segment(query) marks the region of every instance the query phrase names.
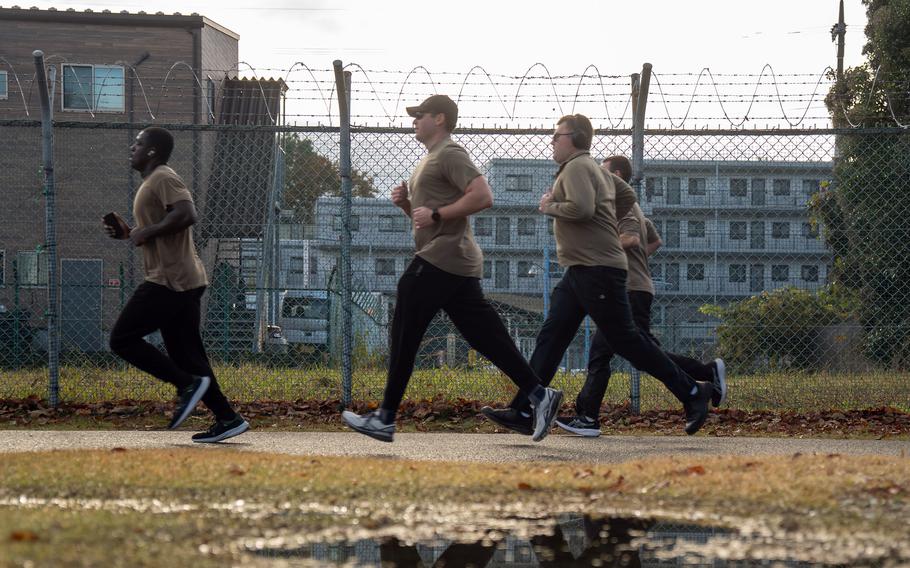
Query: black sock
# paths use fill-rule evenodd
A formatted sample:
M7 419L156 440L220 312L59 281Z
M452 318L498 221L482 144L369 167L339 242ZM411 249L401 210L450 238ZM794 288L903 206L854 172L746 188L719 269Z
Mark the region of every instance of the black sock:
M394 423L396 416L396 411L382 408L380 408L378 415L380 421L387 425Z
M529 400L531 401L532 405L536 406L541 403L546 393L546 391L544 387L538 384L534 388L528 396Z

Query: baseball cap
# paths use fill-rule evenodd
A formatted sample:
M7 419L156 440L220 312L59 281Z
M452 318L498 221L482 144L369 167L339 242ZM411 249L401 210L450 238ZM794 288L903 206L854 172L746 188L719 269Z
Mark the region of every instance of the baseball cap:
M408 115L414 117L418 113L429 113L434 114L443 113L446 117L446 124L449 130L453 130L457 122L458 112L458 108L456 104L452 99L445 95L433 95L424 100L419 106L406 107L406 111Z

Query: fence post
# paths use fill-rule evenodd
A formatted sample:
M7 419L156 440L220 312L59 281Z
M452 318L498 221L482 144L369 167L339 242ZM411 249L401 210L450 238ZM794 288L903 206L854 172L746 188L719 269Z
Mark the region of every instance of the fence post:
M21 326L20 322L21 314L20 287L18 271L18 262L15 256L12 260L12 270L14 294L13 315L12 321L13 329L13 350L14 368L19 369L22 365L22 355L23 347L21 343Z
M633 74L632 81L633 132L632 137L632 175L631 184L635 190L639 201L641 201L641 182L643 175L644 123L646 106L648 97L650 77L652 65L644 62L641 75ZM632 414L636 415L640 413L640 372L633 367L630 374L630 402Z
M343 72L341 60L335 60L333 63L339 107L339 138L340 154L339 171L341 180L342 214L341 272L342 280L342 332L343 336L342 353L342 403L344 407L350 407L352 400L352 350L353 346L352 319L352 270L351 247L351 218L352 196L351 163L350 104L350 94L351 72Z
M46 227L45 244L47 268L48 304L46 315L48 328L48 403L55 409L59 402L59 348L60 342L57 318L58 314L57 257L55 213L55 205L52 108L44 62L44 53L36 49L33 53L42 112L43 171L44 171Z

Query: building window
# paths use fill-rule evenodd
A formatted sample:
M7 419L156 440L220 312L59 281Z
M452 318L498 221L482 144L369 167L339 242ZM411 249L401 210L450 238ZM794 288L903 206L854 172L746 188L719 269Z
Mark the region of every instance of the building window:
M734 178L730 180L730 197L746 197L748 189L748 180L743 178Z
M525 236L534 235L536 232L536 219L534 218L523 217L518 219L517 229L518 235Z
M772 281L779 282L783 282L789 279L789 265L772 265L771 276Z
M342 230L342 218L340 214L333 215L332 225L332 229L336 231ZM359 231L360 227L360 222L359 224L360 217L357 215L351 215L350 219L351 229L352 232Z
M493 219L489 217L476 217L474 220L474 234L477 236L492 236L492 229Z
M649 265L649 270L653 280L663 281L663 265L660 263L653 263Z
M301 275L306 273L305 262L304 257L292 256L289 260L289 274L299 274Z
M820 187L820 180L816 179L803 179L802 184L803 192L804 196L809 197L818 192Z
M510 245L511 227L511 218L507 217L496 217L496 233L495 242L499 245Z
M532 176L529 174L507 174L505 177L505 189L508 191L531 191L532 187Z
M706 225L705 221L697 221L691 220L687 222L688 228L688 238L704 238L706 235Z
M659 177L648 177L645 184L646 190L646 195L649 200L651 196L664 196L663 178Z
M531 262L527 261L517 261L517 274L518 278L529 278L534 276L534 274L531 274L532 270L532 266Z
M387 276L395 274L395 260L388 258L376 258L375 261L375 272L377 276Z
M774 179L773 182L773 196L789 196L791 193L791 184L789 179Z
M0 249L0 286L5 286L5 251Z
M688 193L693 196L702 196L706 195L706 178L689 178Z
M304 238L304 224L298 223L289 220L280 222L279 227L279 238L283 240L300 240Z
M662 233L665 237L665 246L668 248L674 248L679 247L680 237L680 220L666 220L666 232Z
M765 267L761 264L753 264L750 268L750 292L759 292L764 289Z
M63 95L62 104L64 110L109 111L124 111L124 70L122 66L93 65L72 65L62 64L63 84Z
M687 264L687 280L692 281L703 281L705 278L705 265L700 263L694 264Z
M8 71L0 71L0 100L8 98Z
M802 236L807 239L817 239L819 235L817 227L813 223L807 222L802 223Z
M681 179L677 177L669 177L667 180L667 192L666 203L669 205L679 205L681 202Z
M211 78L207 78L206 88L207 92L206 98L207 102L207 106L206 113L209 124L215 124L215 106L216 102L215 98L216 90L215 83Z
M666 265L665 282L665 289L672 291L678 291L679 289L680 272L678 263L669 263Z
M403 232L408 230L408 219L403 215L381 215L379 218L379 222L378 226L380 232Z
M801 277L803 281L808 282L818 282L819 278L819 267L816 265L802 265L801 270Z
M483 278L488 279L492 278L492 261L486 260L483 263Z
M728 270L728 278L731 283L746 283L746 264L730 264Z
M744 221L730 221L730 229L729 238L732 240L745 240L747 237L747 223Z
M311 275L317 275L318 271L318 264L317 257L311 255L310 260L309 271Z
M750 247L754 249L761 249L765 247L765 223L762 221L752 221L750 231Z
M25 286L46 286L48 279L46 253L34 251L18 251L17 256L16 270L18 277L18 284Z
M510 287L510 261L495 261L495 288L506 289Z
M772 225L772 238L777 239L788 239L790 236L790 223L786 222L773 222Z

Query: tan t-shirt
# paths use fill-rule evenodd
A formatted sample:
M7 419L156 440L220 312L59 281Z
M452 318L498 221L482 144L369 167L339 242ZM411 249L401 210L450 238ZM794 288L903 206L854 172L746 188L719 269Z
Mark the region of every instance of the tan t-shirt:
M554 230L557 246L557 255L560 265L567 267L575 265L590 266L608 266L627 270L626 256L619 239L617 213L624 217L636 200L634 190L617 176L603 172L587 151L578 151L561 164L552 191L553 200L543 212L555 218Z
M139 248L143 254L146 281L162 285L174 291L185 291L208 285L205 269L195 250L192 235L192 227L172 234L157 237L148 241ZM192 201L192 195L180 177L169 166L161 165L145 178L138 190L133 203L133 209L137 227L141 228L160 222L168 212L168 207L180 201Z
M432 147L413 172L409 182L411 208L423 207L438 208L452 203L463 197L465 188L482 173L476 168L465 150L448 137ZM475 240L467 217L453 219L446 219L414 231L416 254L426 261L447 272L461 276L481 278L483 274L483 255Z
M648 265L647 243L653 242L657 233L652 224L649 231L648 222L638 204L636 203L627 215L620 220L619 227L620 235L636 236L639 240L639 245L625 250L628 262L627 290L647 292L654 294L654 287Z

